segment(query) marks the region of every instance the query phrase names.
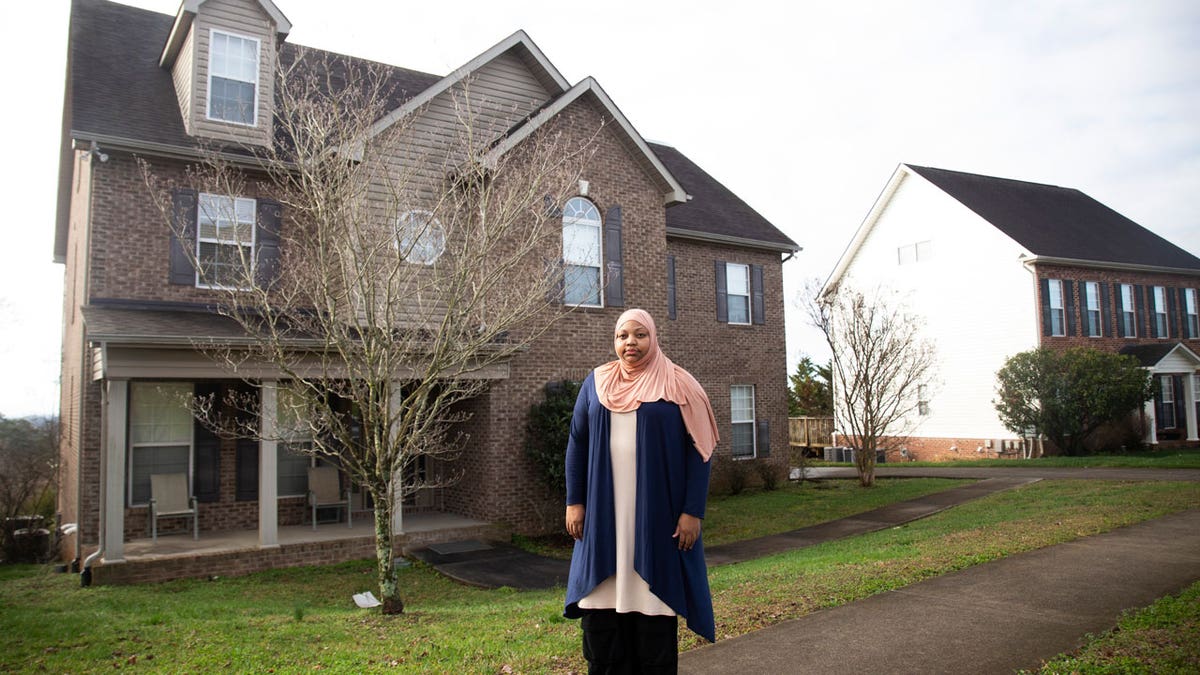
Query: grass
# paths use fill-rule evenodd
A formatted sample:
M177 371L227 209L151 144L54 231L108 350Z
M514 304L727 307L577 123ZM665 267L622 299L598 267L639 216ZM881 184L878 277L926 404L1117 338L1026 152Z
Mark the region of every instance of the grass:
M483 590L454 584L419 563L400 571L401 590L409 608L403 616L389 617L354 608L349 595L372 587L372 562L362 561L339 565L281 570L213 581L180 581L146 586L79 588L76 576L50 573L41 567L0 567L0 672L204 672L214 670L269 672L499 672L507 666L514 672L563 672L582 669L577 623L561 619L562 591ZM904 526L710 571L720 639L726 638L797 616L1014 553L1070 540L1200 504L1200 484L1167 482L1045 481L972 502ZM684 637L684 649L699 644L695 637Z
M1073 653L1061 655L1045 663L1038 673L1045 675L1057 674L1106 675L1153 673L1160 675L1189 675L1200 672L1200 581L1178 595L1162 598L1147 608L1126 613L1115 629L1099 636L1093 636L1085 646Z
M922 467L950 468L957 467L995 467L999 468L1028 467L1036 468L1049 467L1090 468L1095 467L1185 469L1200 469L1200 449L1183 448L1128 454L1104 454L1074 457L1056 456L1025 460L1011 459L969 459L933 462L905 462L879 464L879 468ZM854 466L849 463L833 463L810 459L809 466Z

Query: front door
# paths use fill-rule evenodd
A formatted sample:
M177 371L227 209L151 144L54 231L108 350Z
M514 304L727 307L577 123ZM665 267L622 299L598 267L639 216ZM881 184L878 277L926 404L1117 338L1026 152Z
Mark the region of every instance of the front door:
M1155 401L1156 433L1159 440L1182 440L1186 438L1186 416L1183 389L1183 375L1164 374L1155 376Z

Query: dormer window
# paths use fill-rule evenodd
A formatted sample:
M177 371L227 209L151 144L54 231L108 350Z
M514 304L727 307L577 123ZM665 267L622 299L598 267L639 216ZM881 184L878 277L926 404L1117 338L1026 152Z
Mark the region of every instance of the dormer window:
M210 44L208 89L209 93L207 117L211 119L249 126L257 126L257 107L260 52L260 40L215 30L210 30Z

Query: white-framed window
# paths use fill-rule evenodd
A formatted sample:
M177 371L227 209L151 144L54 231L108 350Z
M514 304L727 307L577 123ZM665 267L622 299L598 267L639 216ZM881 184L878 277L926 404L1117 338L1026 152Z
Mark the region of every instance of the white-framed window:
M308 485L308 468L315 465L314 456L311 451L313 439L311 427L309 423L311 417L304 397L288 386L280 386L277 390L277 418L279 441L277 445L277 495L281 498L307 495Z
M1086 335L1093 337L1098 337L1102 335L1102 330L1100 300L1100 286L1098 282L1084 282L1083 287L1085 298L1085 325Z
M599 211L591 201L581 197L574 197L567 201L563 209L563 244L564 304L597 307L602 306L602 255L601 248L602 222Z
M260 40L212 29L210 35L207 118L248 126L256 126L260 52Z
M1174 428L1177 426L1173 380L1172 375L1159 376L1160 386L1161 405L1160 409L1162 418L1159 422L1159 428L1168 429Z
M732 455L735 459L756 457L756 429L754 385L734 385L730 387L732 435L731 445Z
M736 263L726 263L726 293L728 313L728 324L750 324L752 319L751 308L751 296L750 269L749 265Z
M1057 279L1049 279L1048 284L1049 313L1051 336L1065 336L1065 315L1063 289L1062 281Z
M444 253L446 241L444 229L438 219L430 211L417 209L406 212L399 217L396 228L396 244L402 258L409 263L427 265L431 265Z
M897 247L897 256L899 265L905 265L928 260L932 258L932 243L928 239L910 244Z
M924 384L918 385L917 394L918 400L917 405L919 416L928 416L930 413L929 405L928 386Z
M1195 338L1200 337L1200 314L1198 314L1197 295L1196 289L1188 288L1184 290L1185 337L1190 338ZM1200 392L1200 388L1196 391Z
M1167 291L1166 287L1156 286L1153 289L1153 297L1155 329L1154 335L1157 337L1167 337L1168 333L1168 316Z
M201 193L198 202L196 252L198 267L196 271L196 286L206 288L232 288L249 287L253 281L256 210L256 201L252 199Z
M1125 337L1136 337L1137 333L1136 328L1136 316L1135 311L1133 286L1129 284L1119 284L1119 290L1121 303L1119 320L1121 321L1122 329L1122 335Z
M177 382L134 382L129 385L129 454L128 491L130 505L146 505L151 497L151 474L186 473L190 484L193 438L193 418L186 404L187 397L192 394L192 384Z

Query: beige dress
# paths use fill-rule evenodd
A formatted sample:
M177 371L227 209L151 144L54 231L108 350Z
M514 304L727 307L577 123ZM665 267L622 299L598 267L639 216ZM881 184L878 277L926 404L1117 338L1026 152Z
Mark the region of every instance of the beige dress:
M648 584L634 569L637 472L636 459L636 410L623 413L611 412L610 437L610 450L613 478L616 542L616 573L603 581L577 604L582 609L614 609L620 613L637 612L646 615L660 615L673 616L675 612L651 592Z

